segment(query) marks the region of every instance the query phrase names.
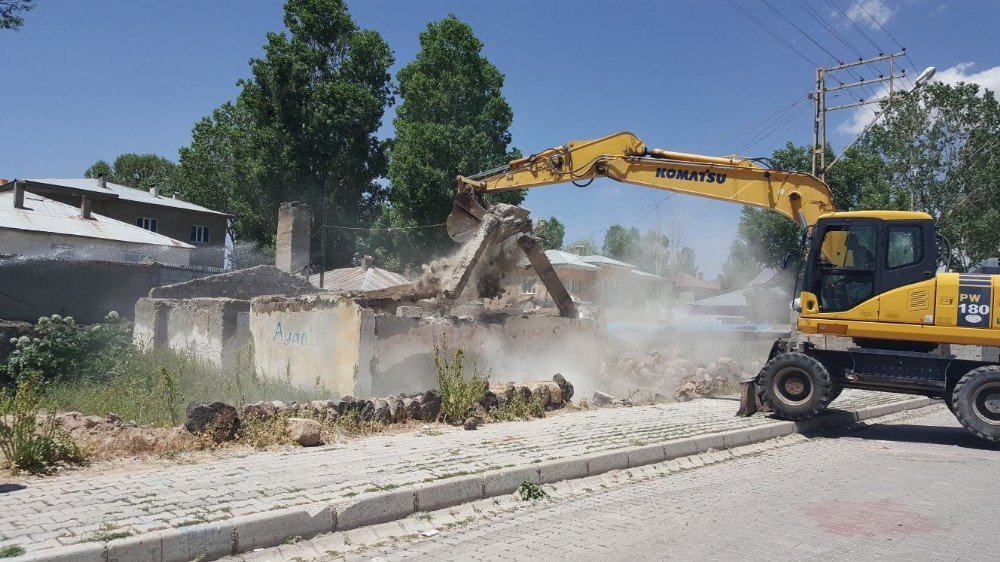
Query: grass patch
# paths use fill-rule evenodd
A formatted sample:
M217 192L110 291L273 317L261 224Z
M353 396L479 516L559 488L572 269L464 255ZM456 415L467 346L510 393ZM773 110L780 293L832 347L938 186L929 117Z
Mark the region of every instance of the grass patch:
M475 411L475 407L483 398L488 387L488 375L479 371L476 361L467 359L461 347L452 352L443 345L434 345L434 360L437 373L437 379L442 399L440 417L443 422L454 424L460 424ZM466 362L471 362L471 375L465 376Z
M169 349L160 349L144 352L134 348L130 348L119 356L110 371L101 377L92 377L57 382L49 390L49 398L63 410L77 410L89 415L101 415L112 411L124 419L132 419L143 425L168 427L178 425L184 418L186 404L197 401L204 402L221 401L241 407L245 404L262 400L306 401L323 397L328 398L331 394L323 388L301 389L293 385L290 381L259 376L250 365L249 353L231 369L224 369L183 352ZM264 432L271 428L258 428Z
M116 539L125 538L132 536L132 532L127 530L121 529L112 524L109 523L102 526L99 530L95 532L83 542L109 542Z
M18 545L11 545L4 547L0 548L0 558L12 558L20 556L26 553L25 552L24 548Z
M548 497L548 493L543 490L539 484L526 480L520 484L517 491L518 495L522 501L540 500Z
M0 465L15 473L24 471L35 474L52 472L61 465L86 463L86 455L63 433L56 429L54 415L55 409L51 406L46 414L40 415L43 406L45 384L40 375L34 372L23 372L14 390L0 390L0 453L3 459Z
M525 399L520 393L516 393L506 404L490 409L488 413L491 418L495 421L510 421L525 420L537 418L543 418L545 415L545 410L540 398L533 395L529 398Z

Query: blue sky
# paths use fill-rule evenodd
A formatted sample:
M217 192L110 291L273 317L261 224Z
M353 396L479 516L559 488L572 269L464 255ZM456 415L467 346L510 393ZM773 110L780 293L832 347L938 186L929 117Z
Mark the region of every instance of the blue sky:
M1000 89L1000 3L990 0L858 0L887 29L886 33L851 0L734 0L746 13L724 0L619 3L586 0L490 2L371 0L350 2L351 12L361 26L378 30L394 49L398 68L415 57L420 30L451 12L471 24L485 44L485 53L507 76L504 92L514 111L513 144L525 152L625 129L634 131L651 146L680 151L765 156L788 139L800 144L811 142L811 113L807 100L774 114L801 99L814 80L814 66L804 58L826 65L834 61L823 47L844 60L877 53L870 40L887 52L899 49L890 34L909 50L911 63L920 69L934 64L944 81L972 80ZM0 63L4 85L0 90L4 134L0 136L0 177L79 177L93 161L127 152L154 152L176 160L177 148L188 144L193 123L236 94L235 81L248 75L247 59L260 54L266 31L281 30L282 3L253 0L174 1L39 0L22 30L0 32ZM536 217L554 215L567 224L567 242L591 234L599 245L606 227L615 223L647 229L656 226L696 249L701 269L711 278L720 270L738 221L740 207L606 181L582 190L568 185L536 189L526 199ZM868 117L847 110L831 116L830 139L837 148L849 142ZM782 44L746 15L758 19L792 46ZM815 20L815 16L843 38L849 48ZM390 110L381 134L392 135ZM810 35L805 37L776 11Z

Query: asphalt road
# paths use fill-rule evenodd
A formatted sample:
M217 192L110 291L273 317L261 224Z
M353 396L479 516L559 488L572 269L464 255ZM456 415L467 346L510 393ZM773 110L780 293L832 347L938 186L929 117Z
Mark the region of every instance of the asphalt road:
M359 560L631 560L828 560L832 559L935 560L1000 560L1000 447L989 446L967 434L943 406L933 406L901 420L843 434L817 438L754 455L552 502L548 505L476 521L429 538L418 537L394 542L388 550L373 549L351 556ZM312 552L324 552L321 543Z

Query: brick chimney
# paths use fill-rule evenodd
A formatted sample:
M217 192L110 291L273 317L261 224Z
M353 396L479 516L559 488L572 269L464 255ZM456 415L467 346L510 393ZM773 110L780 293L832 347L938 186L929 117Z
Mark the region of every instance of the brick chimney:
M15 185L14 208L24 208L25 193L23 181L15 181Z
M286 202L281 204L279 208L275 255L275 264L278 269L296 275L308 274L310 258L310 236L312 212L310 206L303 202Z
M81 198L81 218L86 219L92 219L92 201L86 195Z
M99 173L97 179L98 187L107 189L107 181L106 174L104 173Z
M150 186L149 190L149 194L153 197L158 197L158 188L155 184Z

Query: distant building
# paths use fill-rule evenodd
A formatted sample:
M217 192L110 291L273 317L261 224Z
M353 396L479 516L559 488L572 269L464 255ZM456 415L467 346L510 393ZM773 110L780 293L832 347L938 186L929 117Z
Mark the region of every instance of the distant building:
M684 273L677 273L670 279L674 301L678 303L688 303L716 295L720 293L720 287L718 283L710 282L705 280L700 277Z
M361 266L357 267L330 269L322 275L322 286L320 282L320 274L312 274L309 279L313 286L337 292L373 291L408 285L412 282L405 277L394 272L374 267L371 258L367 256Z
M546 254L556 273L575 301L597 304L609 308L636 308L658 297L663 287L663 278L640 270L634 265L602 256L582 256L559 250L547 250ZM525 272L519 277L519 290L522 297L545 301L549 299L546 289L525 259L522 263Z
M43 179L19 179L25 191L78 208L86 201L93 213L132 225L144 230L183 242L191 246L190 265L224 267L225 239L229 215L172 197L160 195L155 187L147 191L136 189L106 181L104 177L94 178ZM15 181L10 181L0 185L0 193L13 192Z
M782 278L777 270L765 268L744 287L740 289L690 302L688 306L688 311L696 315L730 317L746 320L750 315L750 304L747 297L752 292L781 287Z
M14 256L26 256L121 262L156 262L188 266L191 260L192 245L95 213L87 203L78 208L37 195L18 190L0 191L0 254Z

